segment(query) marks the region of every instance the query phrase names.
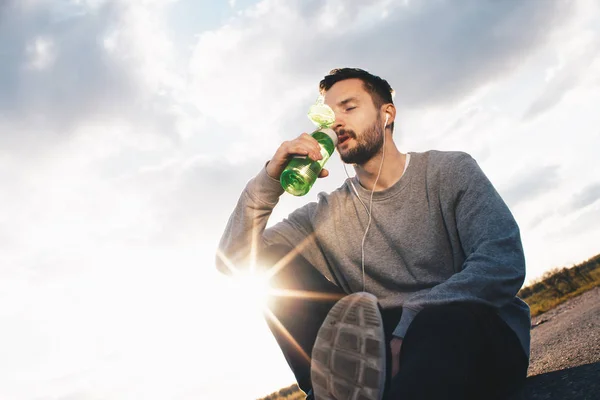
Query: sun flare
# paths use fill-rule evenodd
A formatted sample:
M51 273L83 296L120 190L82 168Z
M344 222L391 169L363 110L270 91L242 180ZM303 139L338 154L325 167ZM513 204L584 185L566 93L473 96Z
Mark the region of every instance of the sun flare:
M231 283L236 298L240 300L244 306L257 311L263 311L267 304L271 289L269 285L269 278L265 273L249 272L241 272L236 274Z

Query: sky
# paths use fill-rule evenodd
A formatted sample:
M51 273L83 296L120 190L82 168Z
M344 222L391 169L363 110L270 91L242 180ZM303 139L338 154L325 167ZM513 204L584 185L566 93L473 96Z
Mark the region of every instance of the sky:
M529 283L553 268L573 265L600 253L600 165L597 154L600 142L600 5L596 0L465 1L431 0L261 0L0 0L0 243L0 400L196 399L255 399L294 382L262 318L256 289L222 277L215 269L215 250L229 216L246 182L257 174L281 143L313 129L305 114L318 95L318 81L334 67L361 67L386 79L395 90L398 113L394 138L401 151L464 150L475 158L509 206L521 228ZM306 197L283 196L269 223L275 223L299 206L339 186L346 177L340 161L335 156L329 161L330 177L320 180Z

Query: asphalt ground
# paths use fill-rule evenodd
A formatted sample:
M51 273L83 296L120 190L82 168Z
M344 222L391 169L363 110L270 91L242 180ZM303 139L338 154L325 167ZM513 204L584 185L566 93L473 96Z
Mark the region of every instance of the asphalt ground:
M572 299L543 314L532 319L530 363L527 382L523 390L513 396L510 400L600 400L600 286Z

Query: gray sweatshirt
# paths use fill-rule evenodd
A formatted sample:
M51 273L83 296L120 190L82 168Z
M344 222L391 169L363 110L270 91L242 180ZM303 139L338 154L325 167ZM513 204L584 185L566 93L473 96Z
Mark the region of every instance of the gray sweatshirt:
M377 296L382 308L403 307L403 313L393 335L403 338L415 315L425 307L461 301L477 302L492 306L517 335L527 356L530 348L530 313L528 305L516 296L524 280L525 264L519 229L510 211L474 159L466 153L430 151L422 153L410 153L410 163L401 179L390 188L373 193L373 217L365 244L365 290ZM283 192L279 181L269 177L264 167L246 186L230 219L220 242L217 266L223 272L227 271L222 255L238 267L247 263L252 242L260 245L283 244L300 249L300 254L328 279L348 293L362 291L361 241L368 222L368 214L349 184L352 179L364 203L368 205L371 192L361 186L356 176L328 195L320 192L317 202L311 202L291 213L286 219L265 230L268 219Z

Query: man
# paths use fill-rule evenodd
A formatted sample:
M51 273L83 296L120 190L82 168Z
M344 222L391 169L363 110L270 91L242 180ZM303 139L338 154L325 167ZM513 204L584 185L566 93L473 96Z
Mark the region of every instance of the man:
M273 287L320 295L282 297L272 301L270 326L302 390L315 399L489 399L503 398L524 382L528 368L530 316L528 306L515 296L524 281L525 265L518 226L504 202L471 156L461 152L401 153L392 141L396 114L391 87L385 80L359 69L335 69L319 83L322 96L335 113L333 129L338 137L337 149L343 162L353 165L357 174L330 194L320 193L317 201L306 204L269 229L265 229L269 217L283 191L277 179L291 157L301 155L321 159L317 142L306 133L281 145L263 169L246 186L223 234L217 263L220 270L226 271L225 258L239 266L248 261L253 248L259 253L259 264L274 268ZM324 169L319 177L326 177L329 173Z

